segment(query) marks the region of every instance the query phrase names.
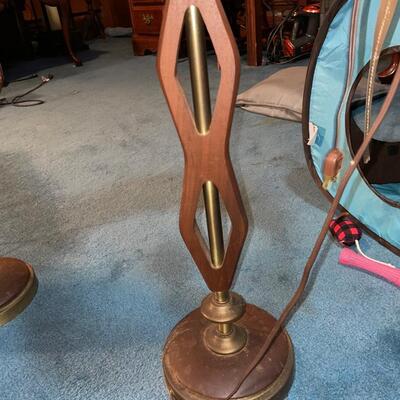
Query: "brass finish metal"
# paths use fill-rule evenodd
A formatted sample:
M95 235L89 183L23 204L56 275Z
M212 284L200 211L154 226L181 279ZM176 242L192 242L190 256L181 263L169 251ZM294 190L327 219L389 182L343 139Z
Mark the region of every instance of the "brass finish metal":
M246 344L247 340L247 335L245 329L237 325L233 324L218 324L218 326L210 325L205 329L204 334L204 341L207 348L214 352L218 354L225 355L230 355L238 352L243 349Z
M233 328L231 323L218 323L218 334L226 336L233 333ZM225 304L229 302L230 298L229 292L215 292L214 297L215 295L215 300L216 302L221 304Z
M243 315L245 311L245 302L242 296L234 292L230 292L229 299L227 302L223 303L217 302L215 298L214 294L210 294L202 301L201 308L201 312L204 317L208 320L215 323L225 323L234 322L240 319Z
M25 310L25 309L31 302L37 291L38 286L38 282L32 267L28 264L25 265L29 272L29 278L23 291L14 299L10 302L4 306L0 308L0 326L4 325L12 320Z
M203 186L203 192L206 214L210 248L211 260L214 268L219 269L222 265L224 254L224 249L223 236L220 207L219 196L217 189L211 181L207 181Z
M216 292L214 293L215 297L215 300L219 303L224 303L228 302L230 297L229 292Z
M205 35L204 23L198 8L193 5L187 9L185 16L185 24L187 44L189 59L191 78L194 113L195 120L198 132L202 135L206 135L209 130L211 119L211 107L209 87L208 71L206 54Z
M246 343L247 339L246 331L242 328L233 324L242 317L245 311L245 301L239 294L232 292L216 292L207 296L203 301L200 309L203 316L208 320L217 324L210 325L205 332L204 339L208 348L213 351L219 354L232 354L241 350ZM223 302L218 301L223 300Z
M199 309L195 310L181 321L170 334L165 347L163 361L165 379L172 399L177 400L219 400L226 397L234 383L243 373L249 362L259 350L276 321L270 314L253 305L247 305L246 313L237 324L248 332L248 339L242 351L226 356L222 356L210 351L202 338L210 325L202 316ZM291 340L284 329L277 337L267 354L257 369L253 371L234 397L233 400L281 400L285 398L290 387L294 370L294 354Z
M187 10L185 16L185 25L189 58L194 112L194 116L198 132L202 135L208 134L211 121L211 107L205 41L204 23L198 8L192 5ZM203 186L203 192L207 222L211 260L214 267L217 268L221 267L224 257L224 251L223 234L218 190L211 181L206 181Z
M154 16L151 14L142 14L142 19L143 21L146 25L150 25L153 21L154 20Z
M218 325L217 323L219 333L226 336L232 333L232 325L228 323L219 323Z
M218 334L221 335L225 336L230 335L233 331L233 327L231 323L218 323L217 326ZM232 351L233 352L234 352L233 348ZM238 351L239 349L235 350ZM218 352L218 350L215 351Z

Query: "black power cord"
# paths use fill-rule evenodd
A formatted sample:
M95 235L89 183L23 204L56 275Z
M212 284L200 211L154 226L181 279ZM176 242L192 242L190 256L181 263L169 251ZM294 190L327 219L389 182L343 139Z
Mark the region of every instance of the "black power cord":
M38 99L36 100L28 99L24 99L24 97L33 92L37 90L55 77L51 74L47 74L46 76L41 76L41 82L31 89L21 94L14 97L10 100L6 98L0 98L0 107L3 106L10 105L18 107L27 107L39 105L44 104L46 101ZM19 79L14 81L15 82L24 81L38 76L36 75L31 75L31 76L24 78Z

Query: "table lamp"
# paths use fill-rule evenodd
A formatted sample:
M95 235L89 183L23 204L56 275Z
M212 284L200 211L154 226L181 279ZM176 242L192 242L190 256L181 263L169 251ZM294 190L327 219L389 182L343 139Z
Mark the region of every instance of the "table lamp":
M204 280L211 292L202 302L200 307L192 312L176 325L166 341L163 357L163 367L166 384L172 400L212 400L229 398L247 400L281 399L285 397L290 386L294 365L294 354L290 338L285 330L281 330L263 359L244 381L234 394L235 387L243 380L246 369L255 358L276 321L272 315L254 305L246 304L242 296L230 290L247 232L247 219L229 154L229 138L239 79L240 61L236 44L220 0L170 0L166 3L160 39L157 65L159 76L184 152L185 165L180 214L180 232ZM206 52L205 27L208 32L214 47L221 71L221 78L213 113L211 109ZM176 68L182 30L186 32L186 43L190 67L193 113L177 76ZM201 192L204 197L209 247L202 235L196 219L196 213ZM231 222L230 234L224 247L220 200L224 205Z

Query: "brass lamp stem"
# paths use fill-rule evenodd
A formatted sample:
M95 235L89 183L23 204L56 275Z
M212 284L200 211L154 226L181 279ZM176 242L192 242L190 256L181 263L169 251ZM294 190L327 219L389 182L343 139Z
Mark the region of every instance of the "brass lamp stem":
M206 52L204 24L198 8L192 5L187 9L185 17L185 25L189 58L195 123L199 134L204 135L208 133L211 121L211 109ZM217 268L221 266L224 258L224 249L222 225L218 190L211 181L207 181L203 186L203 191L207 222L211 260L214 267Z
M227 292L215 292L215 298L218 303L225 303L229 301L229 293Z
M190 68L191 81L194 112L194 116L198 133L205 136L208 133L211 122L211 107L209 86L204 23L198 8L193 5L188 8L185 17L185 25ZM224 257L224 247L220 205L218 191L215 185L210 181L206 181L203 186L203 192L205 207L210 250L211 262L215 268L219 268L222 264ZM218 323L218 331L223 335L229 335L232 331L232 323ZM221 292L216 292L215 297L217 302L224 303L229 300L229 293Z
M232 323L218 323L218 327L217 328L220 334L226 336L232 333ZM228 302L230 298L229 293L230 292L215 292L214 294L216 302L220 304L224 304Z

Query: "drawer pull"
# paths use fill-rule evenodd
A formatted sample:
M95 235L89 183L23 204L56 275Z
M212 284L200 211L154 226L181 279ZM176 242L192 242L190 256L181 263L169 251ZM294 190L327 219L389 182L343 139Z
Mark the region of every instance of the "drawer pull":
M151 14L142 14L142 18L143 22L147 25L150 25L154 19L154 16Z

